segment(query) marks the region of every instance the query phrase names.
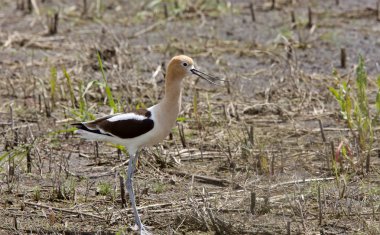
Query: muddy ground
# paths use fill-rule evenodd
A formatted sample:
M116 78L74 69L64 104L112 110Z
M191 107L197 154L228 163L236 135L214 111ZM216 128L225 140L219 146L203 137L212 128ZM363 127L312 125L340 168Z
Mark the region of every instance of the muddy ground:
M380 25L376 0L313 1L289 0L265 1L201 1L104 1L2 0L0 6L0 220L0 234L132 234L133 217L129 204L123 204L120 181L127 157L112 144L85 142L73 135L70 123L111 113L96 55L100 52L108 82L120 110L125 111L154 104L162 97L165 65L173 55L184 54L192 56L200 69L228 81L217 87L195 78L188 78L184 86L182 111L171 136L160 145L142 151L135 179L137 201L143 221L154 234L380 234L380 182L379 133L375 113L376 79L379 74ZM358 128L349 128L337 102L328 89L348 80L355 96L355 69L361 54L364 58L368 75L367 92L373 120L373 137L365 140L374 144L366 148L358 143ZM250 8L251 2L255 17L253 22ZM371 161L366 169L367 155ZM58 18L55 31L54 16Z

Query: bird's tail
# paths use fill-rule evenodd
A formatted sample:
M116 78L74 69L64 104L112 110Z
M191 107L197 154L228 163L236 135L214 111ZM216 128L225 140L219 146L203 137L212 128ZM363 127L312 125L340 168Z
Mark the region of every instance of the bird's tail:
M73 126L79 130L83 130L90 131L90 129L89 129L82 123L73 123L69 125Z
M91 129L87 127L84 123L72 123L71 125L77 128L77 129L74 133L79 135L82 138L89 140L104 140L105 137L104 134L102 134L100 130L96 129Z

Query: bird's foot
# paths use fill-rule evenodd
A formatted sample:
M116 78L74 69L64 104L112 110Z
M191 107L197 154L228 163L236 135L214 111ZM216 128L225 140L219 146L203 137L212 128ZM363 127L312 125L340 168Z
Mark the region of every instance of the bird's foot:
M135 232L139 231L139 226L136 224L133 225L135 226L131 226L132 231L137 231Z
M140 234L141 235L152 235L151 231L150 233L149 231L142 223L140 228L139 225L135 224L135 225L131 227L132 230L136 232L139 232Z
M145 226L141 224L140 233L142 235L151 235L153 234L149 232Z

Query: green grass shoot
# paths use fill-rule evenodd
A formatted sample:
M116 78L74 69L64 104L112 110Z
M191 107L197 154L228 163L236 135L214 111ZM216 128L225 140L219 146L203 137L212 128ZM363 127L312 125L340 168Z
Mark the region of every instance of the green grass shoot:
M32 142L32 144L24 145L20 145L8 151L6 151L0 155L0 173L4 168L4 164L10 160L16 159L19 161L23 160L26 156L28 152L33 144Z
M72 108L74 108L74 110L77 106L77 102L75 98L74 93L72 82L70 77L65 68L66 67L62 67L62 70L66 79L69 90L71 102L72 104Z
M80 95L79 96L79 110L81 115L84 116L85 116L86 108L86 103L83 95L84 91L83 85L83 81L80 81L79 86L79 91Z
M97 56L98 62L100 70L101 71L106 93L109 106L112 108L113 113L117 113L118 111L117 107L114 100L110 87L108 85L106 76L104 71L103 64L99 53L98 51Z
M357 95L357 99L361 114L362 114L367 117L369 116L368 102L367 93L367 74L365 69L364 60L362 56L360 56L359 59L359 63L356 69L356 77Z
M55 94L56 90L57 76L57 71L55 67L51 67L50 72L50 94L51 100L52 106L51 104L52 109L55 108Z

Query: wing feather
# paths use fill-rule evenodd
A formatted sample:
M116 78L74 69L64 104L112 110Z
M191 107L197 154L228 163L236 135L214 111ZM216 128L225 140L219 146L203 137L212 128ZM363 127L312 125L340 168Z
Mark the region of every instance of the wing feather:
M134 138L138 136L142 135L152 130L154 126L154 122L151 118L151 112L145 109L140 109L135 112L128 113L124 114L120 114L112 115L100 118L93 121L81 123L76 123L72 124L79 129L101 135L105 135L118 137L123 139Z

